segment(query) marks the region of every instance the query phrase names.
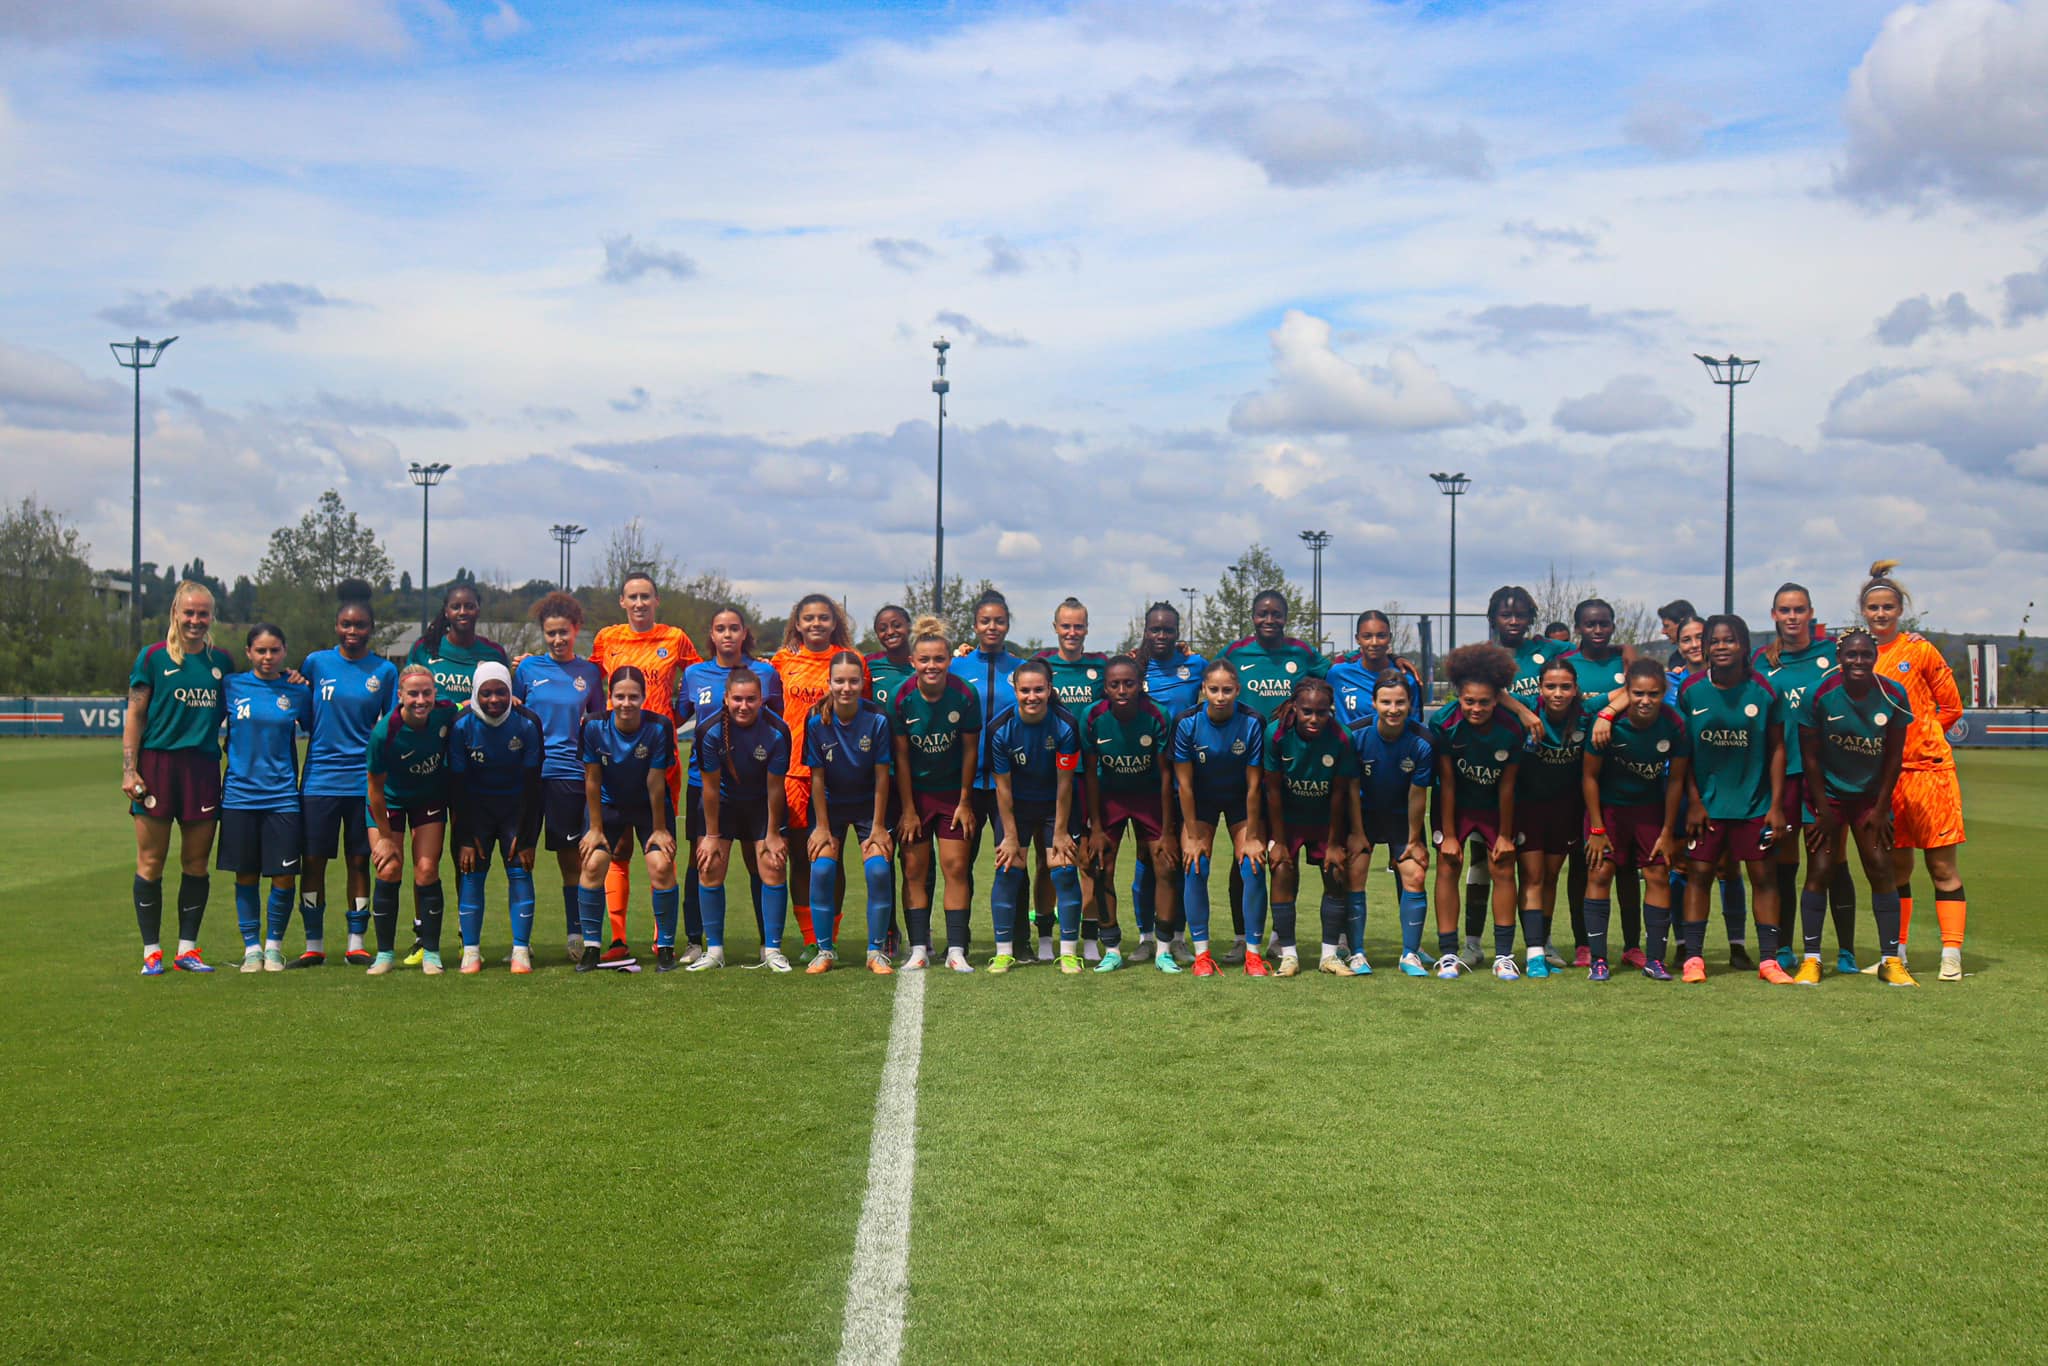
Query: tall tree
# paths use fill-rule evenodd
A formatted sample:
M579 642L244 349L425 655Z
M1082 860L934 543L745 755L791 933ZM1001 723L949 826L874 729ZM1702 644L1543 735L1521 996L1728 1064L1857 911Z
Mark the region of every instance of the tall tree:
M7 630L0 632L0 692L118 692L128 655L124 614L113 603L95 598L87 544L65 518L30 497L0 512L0 601L5 601Z
M1252 603L1259 594L1269 589L1280 591L1288 601L1291 633L1305 638L1313 634L1313 602L1305 589L1289 580L1279 562L1265 545L1255 542L1220 576L1218 591L1205 596L1200 614L1202 631L1201 644L1211 652L1252 633Z
M268 584L297 584L328 595L343 580L359 578L380 590L389 583L394 566L374 532L346 508L337 492L325 490L296 527L281 527L272 532L269 548L260 566L257 579Z
M678 562L668 551L663 541L649 532L641 518L636 516L612 530L599 558L601 583L615 592L628 573L647 574L653 578L658 590L674 589L680 584L681 574Z
M995 590L995 584L985 576L970 586L959 574L948 575L945 587L945 610L943 617L949 637L957 645L973 639L974 604L984 593ZM905 581L901 603L914 620L933 611L933 575L927 568Z

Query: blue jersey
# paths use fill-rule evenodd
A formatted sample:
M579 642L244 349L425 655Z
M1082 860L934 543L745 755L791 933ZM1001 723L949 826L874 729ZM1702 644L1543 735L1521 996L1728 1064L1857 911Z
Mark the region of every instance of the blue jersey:
M397 666L374 653L351 662L336 647L310 653L300 668L312 692L313 718L302 776L302 789L306 795L328 797L364 797L367 790L367 757L371 734L377 720L396 703Z
M1433 787L1436 776L1434 749L1426 728L1410 719L1398 738L1390 742L1381 735L1376 717L1351 728L1352 742L1360 763L1360 795L1362 808L1369 818L1374 813L1406 813L1409 789Z
M751 725L728 728L729 718L719 715L700 727L693 750L706 771L720 771L720 797L727 802L761 803L766 801L769 781L786 778L790 757L789 728L775 715L762 711Z
M1339 723L1349 728L1361 721L1374 719L1373 696L1382 672L1395 672L1401 679L1409 695L1411 719L1420 716L1423 703L1420 685L1412 673L1397 668L1390 659L1385 669L1376 670L1363 663L1359 654L1355 652L1341 657L1333 663L1326 677L1334 692L1336 715Z
M721 716L728 681L733 671L714 659L691 665L684 669L676 703L676 720L678 725L694 717L697 728L687 770L688 786L701 788L702 774L698 754L704 727ZM751 659L745 662L761 683L764 708L779 715L783 702L781 677L769 661Z
M862 807L871 812L879 766L892 765L891 728L887 711L863 697L852 720L841 722L830 705L808 719L804 732L803 763L815 773L823 772L828 805L835 808Z
M492 727L470 704L456 719L449 745L450 772L462 778L468 792L477 795L517 795L523 793L529 774L538 777L545 751L545 736L537 716L521 707L513 706L499 725Z
M579 733L584 720L607 710L603 672L593 661L579 658L563 663L543 654L524 658L513 672L513 697L532 712L541 725L546 750L542 773L544 779L582 782L584 772Z
M1080 736L1071 716L1059 707L1051 707L1038 722L1027 722L1014 708L1001 714L988 730L991 782L995 774L1010 775L1013 803L1049 807L1056 802L1058 771L1076 772L1080 765Z
M1201 677L1207 666L1206 658L1197 654L1183 654L1166 663L1149 656L1145 662L1145 691L1156 706L1168 717L1175 717L1199 700Z
M1015 707L1015 698L1011 677L1022 659L1004 649L992 654L980 651L952 658L949 665L950 673L973 689L979 701L982 717L994 717ZM985 725L980 732L975 787L985 790L993 790L990 742L993 728Z
M1258 713L1239 701L1228 718L1220 724L1211 719L1207 705L1192 708L1176 720L1171 749L1172 761L1192 763L1194 770L1194 796L1201 802L1237 800L1245 795L1245 771L1259 766L1263 758L1264 722Z
M227 768L220 804L226 808L248 810L297 810L299 803L297 732L313 726L312 689L281 678L267 682L252 672L228 674L223 686L223 704L226 712Z
M649 810L648 771L670 767L675 745L673 726L667 718L642 710L640 727L629 734L620 732L609 713L585 720L581 734L581 750L585 764L598 764L601 769L601 802L606 806L629 811Z

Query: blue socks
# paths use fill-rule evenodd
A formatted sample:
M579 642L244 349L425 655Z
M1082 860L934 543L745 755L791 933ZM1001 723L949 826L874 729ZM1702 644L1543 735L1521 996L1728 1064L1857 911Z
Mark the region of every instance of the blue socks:
M888 932L894 920L894 871L889 859L869 856L863 863L867 887L868 947L871 952L883 952Z
M305 938L309 941L319 941L324 939L324 919L325 903L323 894L315 896L302 896L300 900L300 911Z
M514 947L529 947L536 906L536 891L531 870L513 864L507 867L508 900Z
M294 890L273 886L269 894L266 907L267 939L281 942L290 921L295 895Z
M1347 935L1350 952L1357 955L1363 952L1362 943L1367 917L1366 895L1363 889L1346 893L1347 911Z
M680 909L681 895L680 888L673 886L666 889L655 888L650 892L656 929L656 948L674 948Z
M1719 886L1721 895L1724 923L1730 943L1746 941L1748 910L1745 884L1740 877L1719 880Z
M1190 943L1197 947L1198 952L1205 949L1209 939L1210 927L1210 912L1207 891L1207 879L1210 867L1210 857L1204 854L1188 865L1184 877L1185 926Z
M464 949L479 947L486 895L487 870L458 873L458 925L460 938Z
M834 916L831 908L836 904L841 870L840 860L825 856L810 863L810 903L815 909L813 916L813 933L821 944L829 942Z
M722 949L726 907L726 898L724 885L714 887L699 883L699 904L707 947Z
M235 890L237 923L245 949L260 948L262 931L260 889L254 884L245 886L237 884Z
M779 949L787 917L789 902L789 894L787 885L762 887L763 940L765 947Z
M1427 893L1401 891L1398 900L1398 908L1404 953L1419 953L1422 935L1427 912Z
M1296 903L1292 901L1283 902L1273 901L1270 907L1276 948L1286 949L1295 947L1296 927ZM1250 917L1248 913L1248 933L1250 933Z
M580 905L579 885L575 883L567 883L562 886L562 891L565 914L565 932L568 936L581 937L583 924Z
M1608 955L1608 937L1611 914L1611 899L1606 897L1596 898L1589 896L1583 901L1583 914L1588 946L1591 957L1596 961L1606 959Z
M1255 947L1262 941L1267 909L1267 887L1263 873L1248 857L1239 861L1237 868L1243 883L1243 912L1246 942Z
M1148 861L1140 857L1135 862L1133 880L1131 888L1132 902L1135 918L1141 937L1153 934L1155 929L1154 908L1156 897L1156 878Z
M1063 942L1074 942L1080 938L1082 911L1082 890L1077 870L1071 866L1048 869L1054 889L1060 937Z
M1017 921L1019 909L1028 886L1028 876L1023 869L1010 868L996 870L991 891L991 909L994 938L1001 951L1014 951L1016 946Z
M606 912L605 894L602 887L587 888L577 887L578 918L580 934L587 949L594 946L602 947L603 942L603 929Z

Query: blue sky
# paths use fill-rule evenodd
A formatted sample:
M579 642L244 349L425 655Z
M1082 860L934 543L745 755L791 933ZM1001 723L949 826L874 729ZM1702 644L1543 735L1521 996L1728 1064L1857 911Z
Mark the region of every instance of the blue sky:
M719 568L771 603L824 583L871 611L930 556L930 340L952 336L948 565L1005 583L1029 621L1077 591L1111 630L1145 600L1216 575L1255 536L1299 556L1296 530L1331 529L1326 598L1348 608L1441 598L1444 516L1426 471L1458 465L1477 481L1461 515L1461 581L1476 591L1569 563L1613 598L1716 597L1722 408L1693 351L1763 355L1738 417L1739 595L1757 611L1780 579L1803 579L1837 617L1870 559L1895 555L1936 621L2006 631L2025 608L2048 553L2048 147L2036 106L2048 79L2048 0L1856 4L587 5L519 0L78 0L0 11L0 493L63 507L110 562L126 547L127 401L105 342L135 331L182 336L148 384L147 556L252 568L270 531L331 485L383 527L401 564L414 558L409 459L456 465L437 500L436 561L518 581L553 567L547 524L648 518L690 568Z

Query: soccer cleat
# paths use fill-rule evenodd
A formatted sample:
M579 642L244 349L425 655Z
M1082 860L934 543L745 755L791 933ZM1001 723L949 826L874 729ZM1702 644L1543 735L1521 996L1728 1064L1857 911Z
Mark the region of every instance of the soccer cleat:
M1611 974L1608 962L1605 958L1595 958L1589 966L1587 981L1596 982L1606 982L1610 980Z
M869 951L866 956L866 967L873 975L894 975L895 969L887 952Z
M1645 966L1647 961L1644 951L1639 947L1630 947L1625 950L1621 960L1624 965L1640 969Z
M1729 948L1729 967L1737 969L1747 969L1755 966L1755 962L1751 957L1744 941L1731 941Z
M1546 951L1533 956L1527 964L1526 975L1531 978L1546 978L1552 974L1552 961ZM1586 958L1584 966L1591 967L1590 951L1581 946L1581 952Z
M1196 954L1192 969L1193 976L1202 977L1212 977L1220 975L1220 967L1214 955L1206 949Z
M668 973L677 969L680 964L673 945L658 945L655 951L655 969L657 973Z
M416 939L413 945L402 961L404 967L417 967L423 963L425 951L423 944Z
M1247 948L1243 955L1244 974L1249 977L1270 977L1271 972L1262 955L1255 949Z
M1013 970L1017 965L1017 960L1014 954L1000 952L992 956L986 965L987 971L993 975L1004 975Z
M1066 953L1062 953L1057 960L1058 969L1062 975L1080 975L1084 970L1084 961L1081 955Z
M1103 952L1101 959L1094 968L1094 972L1098 974L1113 972L1121 968L1125 961L1119 948L1109 948Z
M1154 965L1160 972L1171 975L1180 975L1184 969L1170 949L1165 949L1157 953L1154 958Z
M145 955L140 975L153 977L162 975L166 972L163 954L158 951Z
M1425 977L1429 975L1429 968L1418 952L1403 953L1398 962L1398 968L1405 975L1411 977Z
M679 956L681 963L686 966L695 962L702 957L704 950L700 944L693 942L688 942L684 947Z
M1791 979L1795 984L1806 985L1818 985L1823 978L1819 958L1803 957Z
M1964 977L1959 947L1943 946L1937 980L1945 982L1961 981Z
M1300 962L1298 954L1294 952L1283 952L1280 956L1274 975L1284 978L1290 978L1300 974Z
M374 961L374 954L366 949L351 949L346 951L344 958L346 964L354 966L366 966Z
M1881 959L1876 976L1880 983L1891 986L1918 986L1917 981L1913 978L1902 960L1889 957Z
M1360 952L1354 952L1349 957L1346 964L1354 976L1367 976L1372 975L1373 970L1364 953Z
M263 968L263 953L259 947L247 947L240 965L240 972L246 974L262 972Z
M568 959L572 964L581 961L584 945L584 940L580 934L570 934L566 937L565 948Z
M1661 959L1647 959L1641 970L1643 976L1655 981L1668 982L1672 980L1672 976Z
M1350 977L1356 975L1349 964L1341 957L1335 954L1324 954L1319 959L1317 972L1339 977Z
M439 952L423 952L420 964L420 969L424 975L441 975L444 970L443 964Z
M811 960L805 969L806 975L820 975L827 972L833 967L836 955L832 951L826 950L820 950Z
M1456 980L1469 969L1459 954L1444 954L1435 963L1435 975L1442 980Z
M270 949L266 948L263 953L263 971L268 972L282 972L286 970L286 966L281 949Z
M600 954L600 962L606 966L621 965L635 961L628 945L624 940L615 940Z
M287 969L299 969L323 966L326 960L324 952L305 952L286 964Z
M1482 956L1480 943L1477 939L1469 938L1464 941L1463 946L1456 955L1463 966L1469 969L1476 969L1479 965Z
M1157 946L1156 941L1148 939L1140 942L1133 950L1126 960L1134 965L1152 961L1157 953Z
M793 971L792 963L779 948L763 948L761 955L761 965L774 973L783 974Z
M1494 960L1492 972L1497 979L1505 982L1518 980L1521 974L1512 955L1497 955Z
M512 950L509 970L514 975L530 975L533 971L530 946L515 946Z
M1588 967L1591 961L1590 948L1582 944L1576 947L1573 959L1568 961L1546 944L1544 952L1551 968L1560 969L1569 966Z
M1860 970L1853 950L1843 949L1838 952L1836 971L1838 975L1846 975L1857 974Z
M1758 969L1758 977L1765 982L1775 985L1783 985L1794 984L1796 979L1783 969L1776 957L1764 959Z
M952 972L965 975L973 974L975 970L968 958L964 949L948 948L945 965Z
M395 955L389 952L380 951L374 957L372 962L366 970L364 975L375 976L388 975L394 971L397 965L397 960Z
M1703 957L1695 955L1686 959L1682 965L1681 980L1685 983L1704 983L1707 979L1706 966Z
M586 944L575 966L575 971L580 974L596 971L601 968L600 952L595 944Z
M195 945L192 949L179 952L173 960L172 966L178 971L202 974L214 973L215 968L203 961L200 947Z
M1794 951L1789 948L1781 948L1775 956L1781 970L1785 971L1788 975L1794 971L1797 956Z
M459 971L463 975L475 975L482 972L482 962L480 948L472 946L465 946L462 952Z
M815 941L807 941L804 946L799 959L800 964L806 967L820 956L821 950Z
M725 956L722 947L710 947L705 949L695 961L688 964L686 970L693 972L720 969L725 966ZM601 955L598 962L603 963L604 959Z
M922 946L913 946L910 952L902 966L904 970L926 970L929 965L929 948Z

